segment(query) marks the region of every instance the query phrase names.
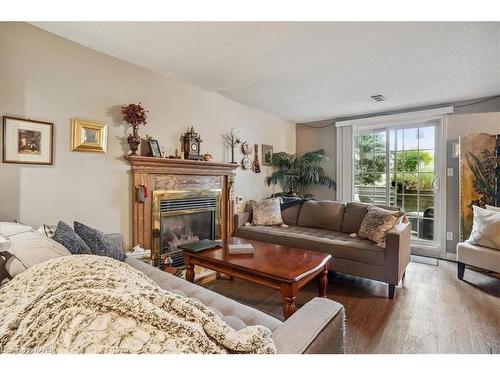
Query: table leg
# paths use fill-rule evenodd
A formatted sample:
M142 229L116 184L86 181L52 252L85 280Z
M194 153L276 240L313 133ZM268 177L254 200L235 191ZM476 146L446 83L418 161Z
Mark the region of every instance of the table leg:
M322 272L319 276L319 297L326 298L327 298L328 275L328 269L326 265L324 269Z
M281 289L282 294L283 298L283 315L285 320L295 313L296 310L295 301L297 293L297 289L295 284L282 284Z
M285 319L285 320L295 313L296 309L295 302L295 297L293 296L284 296L283 299L283 315Z
M192 282L194 282L195 274L194 270L194 266L188 263L186 263L186 271L185 276L187 281Z

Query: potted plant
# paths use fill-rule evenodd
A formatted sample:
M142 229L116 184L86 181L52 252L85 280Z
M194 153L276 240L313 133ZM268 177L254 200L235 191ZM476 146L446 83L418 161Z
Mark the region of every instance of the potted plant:
M126 106L122 107L122 112L124 121L133 129L133 133L128 135L127 140L131 151L131 155L136 155L141 139L138 133L138 129L140 125L146 125L147 111L142 107L140 101L139 104L130 104Z
M272 174L265 179L268 186L280 184L285 195L303 195L308 188L315 185L320 185L329 188L335 188L336 184L330 177L326 176L324 170L320 164L328 159L325 155L323 150L316 150L318 151L309 152L302 154L290 154L283 152L275 153L271 158L270 163L274 170Z

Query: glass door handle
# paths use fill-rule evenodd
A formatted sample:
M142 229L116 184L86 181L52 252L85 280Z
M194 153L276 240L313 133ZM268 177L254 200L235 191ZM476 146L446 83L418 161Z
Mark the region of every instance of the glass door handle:
M435 177L432 182L433 188L435 191L439 191L440 187L440 179L439 177Z

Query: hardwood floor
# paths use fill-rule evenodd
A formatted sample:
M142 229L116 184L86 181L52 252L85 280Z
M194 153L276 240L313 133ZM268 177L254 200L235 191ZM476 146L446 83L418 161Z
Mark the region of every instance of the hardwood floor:
M411 262L408 266L405 279L396 290L395 300L386 299L387 289L386 284L346 275L329 275L328 297L345 305L347 320L347 353L500 353L500 279L497 274L466 268L464 281L457 280L455 263L441 260L437 266ZM219 279L205 285L205 287L263 311L280 319L282 309L280 292L240 280ZM299 293L297 299L297 309L317 295L317 284L313 282L304 287Z

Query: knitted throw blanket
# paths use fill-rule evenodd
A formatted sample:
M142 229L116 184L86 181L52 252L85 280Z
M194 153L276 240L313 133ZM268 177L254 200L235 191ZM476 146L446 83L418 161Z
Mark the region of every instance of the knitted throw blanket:
M34 266L16 277L0 290L0 353L276 353L269 328L261 326L249 326L237 331L226 324L211 310L199 302L164 290L142 273L128 265L110 258L87 255L73 255L53 259Z

